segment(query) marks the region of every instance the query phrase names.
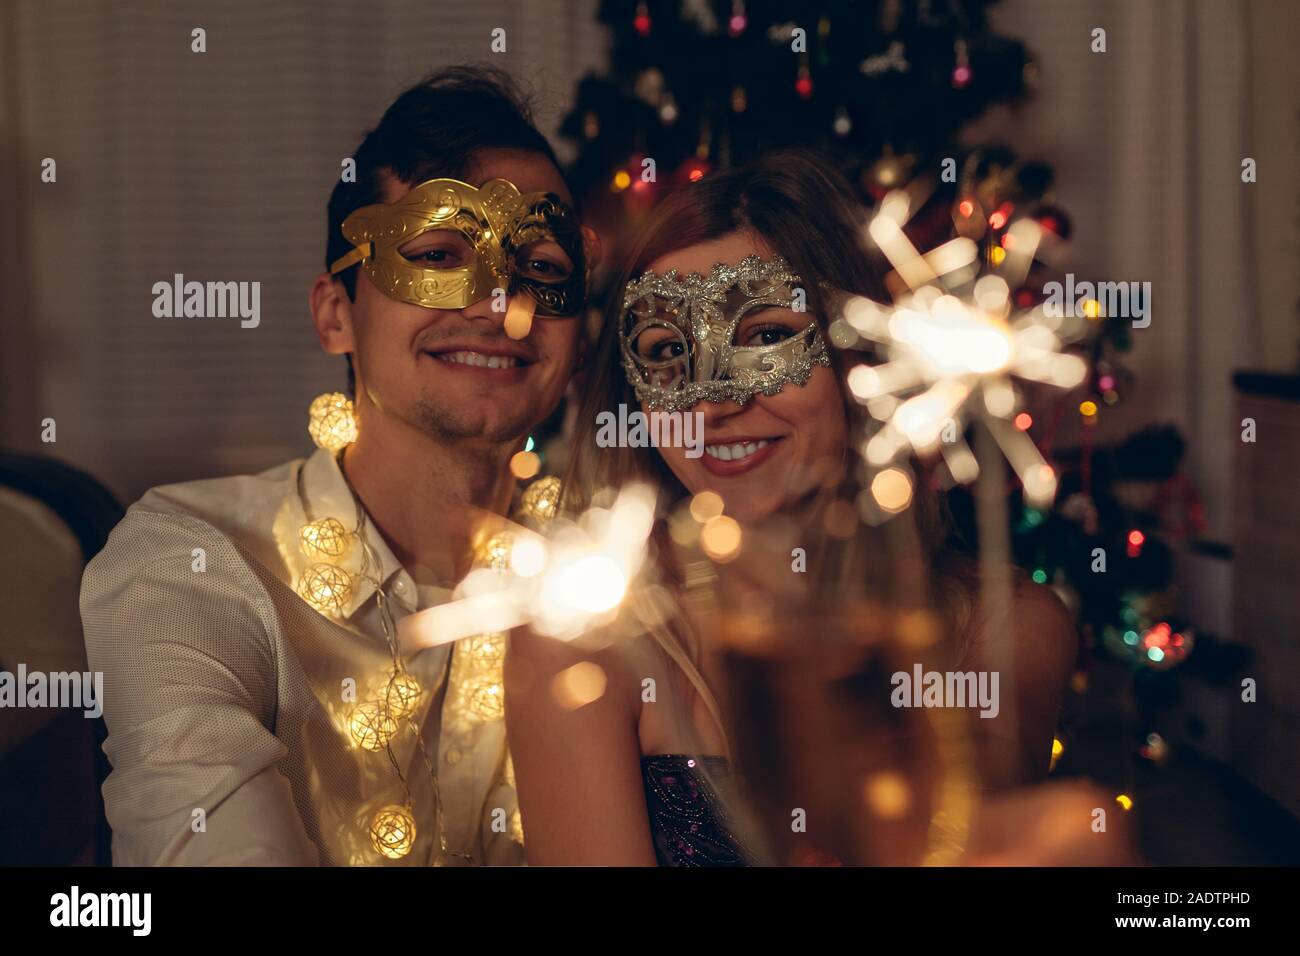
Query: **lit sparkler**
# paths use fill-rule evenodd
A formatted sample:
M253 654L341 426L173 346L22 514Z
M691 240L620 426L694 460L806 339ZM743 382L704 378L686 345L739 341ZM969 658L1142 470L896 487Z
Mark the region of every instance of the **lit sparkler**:
M504 571L484 567L471 572L458 587L452 601L406 617L398 624L398 643L404 654L487 632L502 632L526 624L537 633L568 641L614 618L644 561L647 541L653 526L655 497L648 485L634 484L620 491L610 508L591 507L575 523L556 518L541 535L520 527L510 530L509 556Z
M925 455L938 447L953 478L961 484L976 479L980 465L961 435L965 421L981 420L1022 481L1026 500L1039 506L1051 503L1058 479L1029 437L1010 422L1018 404L1013 377L1069 389L1083 381L1088 368L1081 358L1060 352L1068 335L1060 320L1046 315L1041 308L1019 311L1012 306L1011 291L1024 281L1041 237L1041 228L1030 220L1021 220L1009 228L998 267L981 275L979 246L968 238L953 239L922 256L901 230L910 209L906 193L894 192L885 197L868 230L909 290L889 306L856 296L846 303L842 317L860 337L884 347L885 364L855 367L847 380L852 393L883 426L864 444L863 455L873 468L885 468L912 449Z
M1027 276L1043 234L1031 219L1014 222L989 256L990 269L982 269L979 246L969 238L957 238L921 255L902 232L911 207L907 193L888 193L868 228L871 237L884 253L907 288L891 306L856 297L846 302L843 318L857 335L883 348L884 364L854 367L847 381L851 392L883 426L863 445L862 454L879 478L900 471L890 466L911 451L924 455L938 448L955 482L978 482L975 494L980 553L980 584L983 630L990 638L989 662L1003 675L1004 721L1014 727L1016 668L1012 633L1013 602L1007 510L1000 460L1004 455L1021 480L1026 502L1041 508L1052 503L1058 478L1027 434L1011 422L1019 404L1013 378L1070 388L1080 384L1088 373L1085 361L1061 350L1076 332L1042 309L1016 310L1011 295ZM1013 741L989 756L1006 771L1014 767L1016 749ZM963 438L965 423L978 422L974 454ZM872 491L881 510L891 513L906 507L904 495L894 494L903 507L887 508L873 482Z

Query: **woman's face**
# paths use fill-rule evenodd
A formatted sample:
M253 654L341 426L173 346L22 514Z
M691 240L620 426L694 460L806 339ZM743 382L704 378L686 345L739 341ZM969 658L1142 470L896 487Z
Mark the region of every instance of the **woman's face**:
M834 369L817 364L803 386L787 382L775 396L756 394L744 403L698 401L687 414L702 414L705 452L700 458L687 458L687 447L659 447L659 454L690 493L712 490L723 498L726 513L744 522L757 522L797 501L841 469L847 440L847 425L842 396ZM736 265L747 256L771 257L776 254L759 236L738 232L668 253L647 267L659 275L674 269L683 277L695 272L707 275L717 263ZM806 329L813 316L785 308L761 307L746 314L737 329L734 345L757 346L778 343Z

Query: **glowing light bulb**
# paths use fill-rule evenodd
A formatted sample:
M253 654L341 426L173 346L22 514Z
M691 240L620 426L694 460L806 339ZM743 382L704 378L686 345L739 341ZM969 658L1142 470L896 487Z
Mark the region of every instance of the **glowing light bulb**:
M486 669L494 669L502 664L506 649L506 635L502 633L489 633L466 639L464 647L470 659L479 667Z
M471 711L478 718L487 721L500 719L504 714L504 688L498 680L488 677L475 680L468 689L468 704Z
M316 446L332 451L338 451L355 441L357 436L357 425L352 402L342 393L325 393L315 398L309 408L308 432Z
M369 831L372 846L380 855L389 859L399 859L406 856L411 851L417 832L414 817L409 807L390 805L377 812L372 820Z
M404 720L415 713L422 695L422 688L418 681L407 672L403 671L393 673L382 691L383 702L394 721Z
M483 565L494 570L505 570L509 565L510 554L514 543L513 536L507 532L502 532L495 535L484 544L480 553L480 560Z
M305 524L300 530L300 546L305 555L314 559L328 559L336 561L344 559L351 550L353 535L335 518L325 518Z
M314 609L322 613L341 615L346 607L353 593L354 583L352 575L343 569L331 564L317 563L308 567L299 580L297 591Z
M385 749L398 731L398 724L393 714L386 704L380 701L369 701L356 706L349 720L349 732L354 742L361 748L377 753Z
M545 476L531 483L521 497L521 510L525 516L544 523L553 519L557 514L562 494L562 485L560 479L554 476Z

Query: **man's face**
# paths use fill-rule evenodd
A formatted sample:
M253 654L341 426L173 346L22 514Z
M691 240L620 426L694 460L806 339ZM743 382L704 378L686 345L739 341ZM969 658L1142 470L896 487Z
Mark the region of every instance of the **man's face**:
M481 439L492 444L520 440L556 408L571 377L578 351L580 323L577 317L533 317L528 333L518 340L505 333L507 299L493 295L462 309L432 309L392 299L377 288L363 270L358 270L355 302L351 305L354 363L362 428L369 413L395 417L441 441ZM523 192L552 192L571 204L571 197L557 169L543 156L530 152L494 149L477 152L465 173L465 181L476 187L491 179L507 179ZM398 251L409 261L426 268L453 268L462 263L470 250L461 236L445 231L430 231L403 244ZM541 276L575 267L558 245L550 241L527 248L516 267ZM392 202L407 194L410 187L389 177L381 201Z

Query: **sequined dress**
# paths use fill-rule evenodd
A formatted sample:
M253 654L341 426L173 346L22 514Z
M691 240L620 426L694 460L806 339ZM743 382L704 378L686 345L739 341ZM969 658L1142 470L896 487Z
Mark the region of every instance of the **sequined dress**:
M731 773L725 757L666 754L641 757L641 765L651 831L659 865L671 867L741 867L750 865L749 853L736 836L728 829L726 809L702 773L702 765L716 778Z

